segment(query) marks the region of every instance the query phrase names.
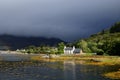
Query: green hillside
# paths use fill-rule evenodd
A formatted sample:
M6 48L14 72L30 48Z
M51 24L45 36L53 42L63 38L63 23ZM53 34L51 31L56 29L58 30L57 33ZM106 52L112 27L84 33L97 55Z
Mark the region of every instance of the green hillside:
M84 52L89 53L96 53L100 55L104 54L111 55L120 55L120 22L115 23L110 29L107 30L104 30L96 34L91 35L89 38L80 40L74 43L74 45L76 45L78 47L82 48Z

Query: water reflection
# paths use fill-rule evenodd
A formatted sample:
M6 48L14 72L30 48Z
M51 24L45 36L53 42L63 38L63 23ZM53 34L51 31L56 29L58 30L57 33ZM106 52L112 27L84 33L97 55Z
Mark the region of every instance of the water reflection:
M79 64L73 61L65 61L63 62L32 62L34 63L28 62L0 62L0 80L110 80L112 79L108 79L102 76L101 74L107 71L108 70L110 70L114 68L109 66L108 67L106 66L101 67L99 66L91 65Z
M92 65L78 64L77 64L73 61L64 61L64 66L63 64L64 68L64 80L112 80L107 78L106 78L101 75L101 74L105 72L106 68L107 68L111 69L108 67L103 67Z
M65 80L76 80L76 70L75 65L76 65L74 61L64 61L64 76Z

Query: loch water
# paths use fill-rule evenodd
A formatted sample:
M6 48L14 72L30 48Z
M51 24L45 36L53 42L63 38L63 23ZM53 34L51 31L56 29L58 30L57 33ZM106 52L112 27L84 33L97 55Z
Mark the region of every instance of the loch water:
M46 62L42 61L36 62L29 62L28 58L18 55L6 55L2 54L0 55L4 60L5 61L1 61L0 64L0 80L113 80L105 77L101 75L104 73L109 72L117 70L117 67L105 66L89 65L83 63L85 62L77 61L79 62L72 61L66 60L68 61L58 61L52 62L50 61ZM28 61L22 61L24 60L28 60Z
M101 66L103 67L92 65L87 65L75 63L74 61L70 61L56 62L31 62L33 63L29 62L26 63L22 62L10 62L6 61L8 62L1 62L0 65L0 80L111 80L113 79L109 79L102 76L102 74L111 69L113 68L104 66Z

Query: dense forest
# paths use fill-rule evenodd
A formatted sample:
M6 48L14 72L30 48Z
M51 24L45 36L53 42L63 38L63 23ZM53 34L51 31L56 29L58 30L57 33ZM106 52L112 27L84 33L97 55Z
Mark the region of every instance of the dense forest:
M90 37L86 39L82 39L71 44L72 43L67 44L70 45L68 44L75 45L77 47L82 48L84 52L89 53L97 53L99 55L104 55L102 54L107 55L120 55L120 22L115 23L113 26L112 25L110 29L106 30L104 30L96 34L91 35Z

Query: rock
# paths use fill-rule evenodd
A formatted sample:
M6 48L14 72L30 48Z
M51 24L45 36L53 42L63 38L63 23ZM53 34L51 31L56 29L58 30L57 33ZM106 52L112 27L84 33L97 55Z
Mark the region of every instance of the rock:
M101 60L93 59L89 60L95 62L103 62Z

